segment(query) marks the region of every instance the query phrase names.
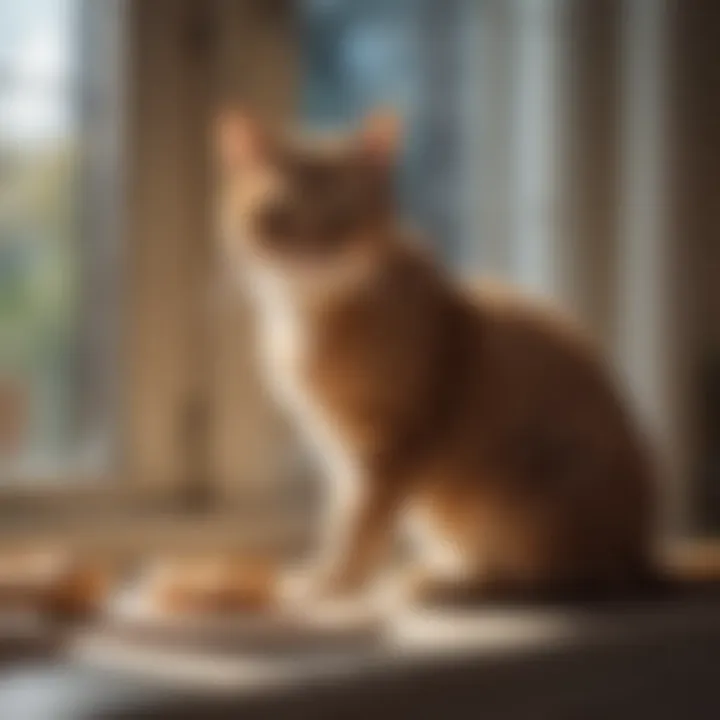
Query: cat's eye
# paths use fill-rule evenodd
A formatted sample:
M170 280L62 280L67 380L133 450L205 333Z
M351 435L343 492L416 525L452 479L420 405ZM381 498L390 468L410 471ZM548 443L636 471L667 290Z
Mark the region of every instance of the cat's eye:
M283 202L275 202L269 204L260 210L256 218L256 229L263 236L274 240L281 239L285 239L292 236L295 232L297 228L296 214L292 207L287 203Z
M302 191L307 194L322 194L333 187L335 179L331 170L322 165L310 163L298 169L295 179Z
M340 203L328 209L323 219L323 229L327 234L335 235L347 232L351 229L355 218L354 208L348 203Z

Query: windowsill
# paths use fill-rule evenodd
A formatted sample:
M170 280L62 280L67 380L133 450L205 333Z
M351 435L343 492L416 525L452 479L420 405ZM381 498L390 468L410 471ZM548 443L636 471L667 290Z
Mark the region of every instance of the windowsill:
M8 512L0 522L0 551L24 545L78 548L81 552L91 548L96 552L120 555L161 552L211 552L221 550L255 548L264 551L278 552L299 547L305 537L307 523L304 517L286 518L281 522L271 519L268 513L228 508L195 512L185 509L176 501L127 497L112 498L99 496L94 502L85 497L81 499L82 511L65 498L60 506L50 503L41 508L35 507L18 516Z
M119 490L119 483L103 479L51 487L39 485L21 490L0 489L0 549L16 547L20 544L38 546L58 544L113 553L197 550L207 551L252 547L267 549L297 548L307 536L308 520L304 512L283 513L281 521L262 498L251 496L226 503L219 502L203 510L193 510L176 493ZM720 577L720 536L685 536L664 542L662 553L668 566L684 577Z
M720 617L717 600L676 604L652 603L577 613L561 611L475 611L469 614L437 613L392 621L390 639L369 652L356 652L328 658L226 653L216 656L184 654L175 646L163 653L137 649L122 653L106 650L43 663L19 673L22 682L12 698L22 702L22 692L30 693L57 713L71 707L73 717L135 717L151 712L169 718L338 716L349 717L403 717L407 716L482 717L510 720L533 717L597 717L633 718L717 717L720 711L716 676L720 653Z

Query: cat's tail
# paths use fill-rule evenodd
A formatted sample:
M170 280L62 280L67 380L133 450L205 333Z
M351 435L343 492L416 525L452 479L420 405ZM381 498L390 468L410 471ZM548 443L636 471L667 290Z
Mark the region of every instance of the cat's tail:
M652 570L644 579L646 591L656 597L681 600L686 599L720 599L720 562L705 562L699 563L690 558L671 561L667 561Z
M455 582L439 580L425 583L414 592L414 601L423 607L438 608L507 607L583 607L642 604L704 600L720 600L720 567L715 574L699 575L685 572L673 567L654 568L649 565L629 581L616 584L589 580L530 586L481 582Z

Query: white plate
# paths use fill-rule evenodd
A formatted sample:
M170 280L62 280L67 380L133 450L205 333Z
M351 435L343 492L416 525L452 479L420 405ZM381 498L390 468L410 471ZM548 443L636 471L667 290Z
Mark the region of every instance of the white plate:
M318 605L295 610L269 611L261 613L239 613L235 615L211 615L166 613L149 601L147 594L131 588L115 597L109 606L96 632L135 644L173 646L220 651L249 651L253 652L332 649L366 646L376 643L382 634L383 624L381 617L366 606L353 603Z

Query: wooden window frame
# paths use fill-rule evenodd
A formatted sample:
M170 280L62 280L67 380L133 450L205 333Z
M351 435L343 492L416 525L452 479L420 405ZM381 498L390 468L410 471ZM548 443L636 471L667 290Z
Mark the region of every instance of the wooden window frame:
M213 254L212 178L208 140L210 118L220 100L240 96L274 114L286 109L292 92L289 83L277 82L275 97L267 93L267 58L291 52L289 2L268 2L257 12L258 4L247 0L152 0L117 0L124 3L126 36L122 113L122 176L118 219L122 218L118 252L113 254L119 283L111 310L115 320L114 403L117 452L112 471L99 474L72 473L49 482L36 481L0 488L0 542L37 538L47 533L64 537L102 534L117 521L120 535L128 536L128 521L134 521L134 535L166 535L172 525L182 527L203 525L209 517L227 517L229 525L237 525L238 502L233 505L233 516L223 512L221 495L205 493L215 467L208 437L219 389L209 380L217 354L209 312ZM244 468L232 461L229 473L257 472L257 463ZM237 344L247 349L247 327L237 327ZM85 0L92 9L100 3Z

